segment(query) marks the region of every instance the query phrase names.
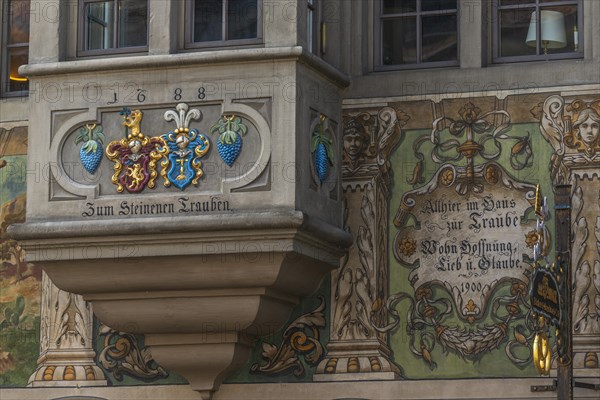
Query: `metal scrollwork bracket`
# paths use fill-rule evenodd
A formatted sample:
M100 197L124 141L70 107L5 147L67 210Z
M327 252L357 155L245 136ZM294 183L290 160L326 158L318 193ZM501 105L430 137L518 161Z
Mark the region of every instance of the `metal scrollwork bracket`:
M557 391L557 384L558 382L555 378L552 385L535 385L531 386L531 392L549 392L549 391L553 392Z
M583 382L574 381L573 383L575 388L576 387L581 388L594 390L596 391L600 391L600 384L594 384Z

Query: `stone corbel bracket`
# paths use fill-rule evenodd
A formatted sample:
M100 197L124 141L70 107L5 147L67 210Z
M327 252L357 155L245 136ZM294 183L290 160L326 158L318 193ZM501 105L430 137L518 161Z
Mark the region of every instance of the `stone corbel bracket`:
M226 375L245 364L256 337L275 332L286 320L299 299L316 289L323 276L336 268L345 248L351 243L351 238L345 231L296 211L281 211L165 218L154 217L127 221L103 220L89 221L35 222L12 226L9 233L22 243L27 252L29 261L41 265L56 285L63 290L79 294L92 304L98 318L112 328L146 335L146 342L158 363L182 374L205 399L210 399Z

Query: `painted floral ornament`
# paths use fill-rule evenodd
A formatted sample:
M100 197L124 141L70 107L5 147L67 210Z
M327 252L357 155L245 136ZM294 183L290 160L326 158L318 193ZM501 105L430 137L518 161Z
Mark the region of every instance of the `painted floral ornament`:
M314 157L314 165L316 174L319 179L320 183L324 183L329 171L329 165L333 165L334 154L333 151L332 141L329 137L325 136L324 129L324 123L327 117L321 114L318 127L315 130L312 135L311 148L311 153Z
M80 149L80 159L84 168L91 174L94 174L98 167L102 159L103 151L102 143L106 140L101 127L94 124L87 124L81 128L79 133L76 138L75 143L78 144L84 142Z
M139 193L147 186L154 189L156 179L158 175L156 171L156 162L162 158L162 154L157 151L157 147L164 147L167 145L161 137L148 137L143 134L140 129L140 125L143 115L140 110L131 111L125 107L120 114L123 115L123 124L129 132L126 138L109 143L106 149L106 153L109 159L115 163L114 168L115 172L112 177L112 181L117 187L117 192L121 193L125 189L131 193Z
M247 132L247 127L241 122L241 118L232 114L229 116L223 115L216 124L209 129L211 134L218 132L219 134L219 139L217 142L217 146L218 152L223 161L230 167L231 167L241 152L242 144L242 138Z
M203 174L201 167L202 165L200 159L210 150L210 143L207 137L195 129L189 129L189 125L192 120L200 120L202 115L198 109L190 109L186 103L181 103L176 106L176 112L172 110L165 112L164 117L166 121L175 121L178 127L173 131L160 137L166 142L166 147L157 149L163 156L161 175L164 180L164 184L167 188L172 184L176 187L182 190L191 183L196 185Z

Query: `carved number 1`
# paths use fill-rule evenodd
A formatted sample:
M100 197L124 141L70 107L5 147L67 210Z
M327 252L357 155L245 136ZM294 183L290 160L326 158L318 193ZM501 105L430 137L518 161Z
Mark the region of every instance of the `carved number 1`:
M118 100L116 92L113 92L113 101L111 101L107 102L108 105L115 104Z

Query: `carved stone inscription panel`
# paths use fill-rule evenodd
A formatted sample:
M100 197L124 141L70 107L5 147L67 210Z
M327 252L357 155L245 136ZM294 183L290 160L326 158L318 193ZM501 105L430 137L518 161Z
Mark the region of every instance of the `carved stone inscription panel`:
M396 237L395 256L401 263L415 267L410 274L409 281L416 290L425 285L434 284L443 286L451 293L460 317L465 320L480 319L487 307L489 297L498 283L514 279L525 281L528 266L523 257L530 252L524 240L529 231L533 231L535 220L522 222L531 205L528 199L533 192L531 186L514 182L496 165L488 164L488 176L494 176L484 192L462 195L456 192L452 178L459 172L449 166L441 170L434 181L425 187L405 194L402 201L402 209L395 222L401 227ZM414 218L414 224L403 226L409 216Z

